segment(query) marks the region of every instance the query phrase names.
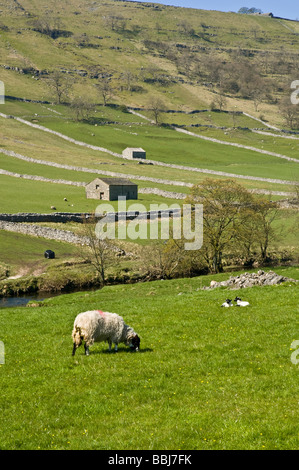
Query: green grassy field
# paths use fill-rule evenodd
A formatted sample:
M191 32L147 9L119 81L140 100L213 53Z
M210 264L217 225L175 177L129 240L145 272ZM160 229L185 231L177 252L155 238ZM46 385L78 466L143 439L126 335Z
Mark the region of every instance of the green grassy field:
M0 244L1 248L0 253L0 263L10 265L12 272L9 274L15 274L20 270L26 268L32 271L42 271L47 269L53 262L50 260L44 258L44 254L45 250L51 248L55 253L57 260L65 260L74 256L77 251L76 247L70 244L53 240L47 240L42 238L16 233L11 233L1 230L0 233Z
M289 282L276 286L258 287L232 292L226 289L199 290L213 279L224 280L231 274L226 272L220 275L109 286L101 290L66 294L43 301L37 308L0 308L0 344L5 346L5 363L0 364L0 449L71 449L240 450L298 450L298 365L291 361L293 341L298 340L298 285ZM126 174L142 188L151 187L189 194L189 188L179 183L200 184L207 174L193 171L198 168L248 176L298 181L298 163L181 134L166 126L154 126L141 117L125 112L119 105L142 108L144 116L153 119L149 109L152 97L161 98L166 108L179 111L209 110L199 114L161 113L160 122L179 125L199 135L255 147L299 159L299 141L253 133L252 129L265 126L250 117L210 111L212 102L220 91L218 78L210 74L213 64L217 64L226 84L228 70L221 67L227 63L240 74L255 68L268 91L259 103L239 92L226 92L225 111L242 111L280 127L287 127L278 104L297 77L298 23L254 16L112 0L102 2L22 0L11 2L4 0L1 5L0 34L0 80L4 82L6 99L0 111L44 126L77 140L121 153L127 147L144 147L148 159L191 167L187 170L153 165L143 165L71 143L59 137L16 121L0 117L1 148L43 161L88 168L87 172L29 162L0 153L0 169L21 174L89 183L96 177L95 170ZM6 295L40 287L50 291L94 285L95 273L90 264L83 264L76 246L0 230L0 271L2 292ZM96 210L98 201L86 199L84 188L0 175L0 212L50 212L53 205L57 211L80 212ZM77 313L92 309L99 309L119 313L141 336L141 351L133 354L121 344L118 353L107 353L107 344L92 345L90 357L85 357L83 347L72 357L72 324ZM275 259L298 259L297 210L282 210L274 224L280 235L269 250ZM114 282L140 276L146 271L145 258L148 240L125 241L122 246L129 255L118 260L106 273ZM72 98L81 95L97 105L90 122L75 121L70 105ZM54 70L64 71L70 89L66 103L60 104L48 85ZM234 178L248 189L294 192L294 185ZM94 85L101 81L101 76L108 76L112 87L111 106L102 106L103 98ZM139 193L139 202L149 209L151 203L182 204L180 200ZM35 30L37 19L68 32L55 39ZM219 307L227 297L239 295L250 302L250 307L225 309ZM298 267L275 267L276 272L299 280ZM74 224L54 224L55 228L66 229L79 233L81 227ZM56 252L56 260L46 260L42 254L49 248ZM134 176L160 178L159 182L134 180ZM48 101L43 103L23 102L13 98ZM189 127L193 124L211 125L225 128ZM112 27L113 15L122 21ZM7 275L22 277L7 281Z
M44 118L40 116L38 123L67 136L88 144L100 146L121 154L127 146L143 147L147 150L147 158L161 162L211 170L223 171L235 175L247 175L253 177L276 178L290 180L298 180L298 164L274 156L264 155L249 150L218 144L182 134L170 129L153 126L147 123L134 124L129 122L95 127L90 124L57 118ZM115 157L103 152L84 148L37 129L33 129L13 120L2 120L0 133L4 138L5 148L34 158L106 171L111 171L133 175L142 175L148 177L196 183L201 181L206 174L186 170L182 171L175 168L150 166L143 167L132 162ZM222 131L202 131L202 135L266 150L297 158L298 146L296 141L255 134L238 131L230 131L227 137ZM66 179L85 181L93 178L93 174L86 174L66 170L49 168L17 161L1 155L0 160L3 169L30 174L54 175ZM277 190L286 190L273 182L246 181L242 182L250 188L261 188ZM31 118L27 116L29 121L35 117L31 108ZM120 113L124 116L131 115L127 113ZM200 131L192 129L196 134ZM18 140L14 137L18 134Z
M0 211L6 213L29 212L51 213L56 211L50 209L53 205L58 212L94 212L100 203L99 201L92 199L86 199L85 188L58 184L14 178L2 175L1 180L0 194L1 199L0 206ZM170 203L174 202L173 200L159 196L148 194L140 194L137 203L142 204L145 208L149 210L151 204ZM109 201L110 205L116 209L118 205L118 201ZM132 203L137 202L128 200L127 207ZM68 201L63 201L65 197Z
M65 295L48 300L39 308L0 309L1 339L5 346L5 363L0 366L0 388L6 392L0 396L1 449L153 449L157 450L200 449L298 449L298 412L296 388L299 367L291 362L291 343L298 338L298 289L288 283L275 287L257 287L232 293L250 301L251 307L223 309L219 306L231 293L225 289L202 291L197 289L215 279L226 279L228 274L223 275L123 286L107 287L100 291ZM107 353L107 345L100 343L93 346L89 357L84 356L83 348L78 349L75 358L71 356L72 345L71 334L73 321L77 313L90 309L100 309L120 313L141 337L141 352L132 354L122 345L117 353ZM298 279L298 268L275 270Z

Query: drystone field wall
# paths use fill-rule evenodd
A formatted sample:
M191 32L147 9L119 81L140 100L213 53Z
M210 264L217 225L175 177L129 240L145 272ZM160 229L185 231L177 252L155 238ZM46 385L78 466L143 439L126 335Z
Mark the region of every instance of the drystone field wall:
M57 168L76 171L80 172L105 176L117 177L124 178L133 179L141 181L148 181L161 184L188 187L192 187L194 184L184 182L168 180L163 179L124 173L113 172L111 171L93 169L89 168L70 165L65 164L61 164L54 162L31 158L2 148L0 148L0 153L25 161L32 163L36 163ZM83 184L86 185L86 183Z
M183 170L229 177L232 177L242 179L268 182L280 184L289 184L293 185L297 183L283 180L242 175L239 175L220 171L204 169L195 167L190 167L182 165L170 164L154 160L147 160L147 162L155 165L173 168ZM88 144L84 142L76 140L65 135L34 123L24 120L24 119L0 113L0 117L7 119L10 118L27 125L55 135L76 145L79 145L94 150L104 152L119 158L126 159L129 158L105 148ZM201 139L228 146L232 146L249 150L260 153L260 154L269 155L299 163L299 160L280 154L236 143L223 141L193 133L184 129L173 127L177 131ZM95 172L103 174L105 172L95 170L87 169L88 173ZM0 152L8 154L4 149L0 149ZM126 175L125 177L132 178L132 175ZM135 113L146 119L148 119L138 113ZM39 163L45 163L42 161L35 161ZM79 171L87 171L82 169ZM30 159L32 162L34 159ZM69 166L68 169L72 169ZM146 177L142 177L143 180Z
M80 187L84 187L89 183L83 182L66 180L62 179L53 179L40 176L34 175L21 174L0 169L0 174L30 180L48 182L52 183L70 185ZM174 199L184 199L187 195L186 193L182 193L178 192L163 190L158 188L147 187L145 188L139 188L138 192L142 194L154 194L163 197ZM262 189L252 189L251 192L259 194L264 194L282 196L292 196L292 192L278 191L273 191ZM158 183L173 185L185 186L189 188L193 186L192 183L187 183L165 180L158 179L154 178L149 178L150 181ZM109 173L109 176L116 176L114 177L124 176L140 180L145 178L134 175L130 175L117 173L113 172L104 172L105 174ZM74 171L80 171L79 169ZM1 154L1 148L0 151Z
M139 193L144 194L154 194L162 197L174 199L180 199L182 200L186 198L187 196L187 194L185 193L181 193L163 190L156 188L146 187L148 188L141 188L139 189Z
M64 223L72 221L73 222L82 223L84 218L87 219L93 215L90 213L61 213L58 212L50 214L29 213L7 214L0 214L0 230L4 230L39 237L80 245L89 245L89 237L79 236L70 231L37 225L36 224L44 222L53 223ZM169 216L175 216L176 211L180 209L174 209L169 211L164 209L165 210L143 212L139 213L140 220L147 220L156 218L160 218L166 215ZM120 216L123 220L124 213L113 213L112 219L108 214L106 221L108 223L118 221ZM137 215L135 211L125 213L126 220L131 220L135 219Z
M7 231L21 233L27 235L31 235L37 237L42 237L48 239L70 243L80 245L88 245L88 238L79 236L70 231L57 229L48 227L43 227L36 225L34 225L14 222L0 221L0 230L5 230Z
M169 180L144 176L121 173L103 170L100 170L64 164L32 158L1 148L0 149L0 153L32 163L36 163L58 168L105 176L117 177L133 179L140 181L147 181L167 185L171 185L192 188L193 183ZM192 171L198 171L204 173L251 180L259 181L263 181L280 184L295 185L299 184L296 182L276 179L238 175L210 170L199 169L197 168L192 168ZM9 172L5 170L1 170L2 174L9 174L9 176L23 177L29 179L42 180L44 181L60 183L64 181L68 184L79 186L84 186L88 183L82 182L73 182L65 180L45 179L43 177L30 175L22 175L17 173ZM191 167L187 167L159 162L155 162L155 164L185 170L191 170ZM289 193L277 192L276 195L289 195ZM272 192L273 196L276 192L274 191Z
M31 122L18 117L13 116L0 113L0 117L2 117L8 119L13 119L28 126L35 128L54 135L66 140L71 143L85 147L86 147L93 150L100 151L118 157L125 158L120 154L116 153L105 148L98 146L91 145L84 142L78 141L63 134L40 125Z
M30 180L46 182L60 184L70 185L80 187L84 187L89 183L83 182L73 181L61 179L52 179L40 176L34 175L21 174L0 169L0 174L8 176ZM152 188L148 187L146 188L139 188L139 193L146 194L155 194L164 197L175 199L184 199L187 194L157 189L159 188ZM115 173L115 177L119 175L118 173ZM135 179L138 179L138 177L135 176Z
M79 182L61 179L52 179L41 176L33 175L21 174L1 169L0 170L0 174L13 177L20 178L37 181L47 182L61 184L70 185L79 187L86 186L86 182Z
M15 213L17 214L0 213L0 221L6 222L21 223L44 223L42 222L59 223L74 222L81 223L83 222L83 218L87 218L91 216L91 213L77 213L57 212L47 214L35 213Z

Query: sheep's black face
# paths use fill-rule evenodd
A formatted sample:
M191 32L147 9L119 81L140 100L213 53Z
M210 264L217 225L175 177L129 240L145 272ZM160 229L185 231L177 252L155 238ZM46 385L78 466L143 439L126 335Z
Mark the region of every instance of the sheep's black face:
M140 347L140 339L138 335L134 335L136 336L132 337L130 347L133 351L138 351Z

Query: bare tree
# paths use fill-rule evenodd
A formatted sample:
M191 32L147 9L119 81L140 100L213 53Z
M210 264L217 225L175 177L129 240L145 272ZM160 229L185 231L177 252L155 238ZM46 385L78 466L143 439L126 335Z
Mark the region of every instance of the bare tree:
M149 102L149 108L151 112L154 119L156 125L158 125L160 120L161 113L165 112L166 108L166 107L163 101L158 97L152 97Z
M105 15L104 19L107 26L113 31L124 31L126 28L126 22L127 20L121 15L113 15L111 14L106 16Z
M126 83L126 87L127 91L131 92L132 88L133 81L135 80L135 75L129 70L124 70L122 74L121 75L122 80Z
M227 103L227 100L223 93L221 91L220 93L216 95L212 103L211 104L211 108L214 109L219 109L221 112Z
M286 97L281 100L280 105L280 112L284 119L288 127L292 129L297 129L299 126L299 106L297 105L292 104L289 97Z
M65 37L69 37L73 35L73 32L62 29L64 27L59 17L55 16L50 12L45 12L43 15L30 21L33 28L33 30L37 31L42 34L49 36L53 39L56 39L61 36Z
M186 35L189 36L193 36L195 35L195 31L193 27L187 22L186 21L182 21L177 25L182 32Z
M273 226L273 222L278 218L279 212L278 206L275 202L262 198L263 199L256 200L253 207L254 209L255 231L257 243L259 244L262 260L264 262L266 261L270 244L276 239L277 233Z
M91 102L87 99L83 97L79 96L78 98L78 96L73 98L72 97L70 106L74 114L77 121L81 120L88 119L95 109L95 104Z
M114 90L111 84L110 78L108 77L101 77L103 78L99 78L99 80L95 85L96 88L100 94L103 99L103 103L105 107L111 98L114 92Z
M148 276L152 279L170 279L176 276L189 276L194 273L197 273L203 269L202 257L200 251L195 253L184 249L184 240L175 240L171 236L169 240L155 240L144 252L143 259L148 271Z
M79 255L80 257L91 264L95 268L100 286L103 287L106 281L106 270L116 262L116 256L117 248L110 239L101 239L94 229L98 220L94 217L87 219L83 218L82 234L87 241L87 246L85 250L80 250Z
M46 82L50 88L58 104L60 104L64 101L68 99L69 94L69 90L73 83L73 80L64 73L59 70L55 70L51 75L50 78L46 79Z

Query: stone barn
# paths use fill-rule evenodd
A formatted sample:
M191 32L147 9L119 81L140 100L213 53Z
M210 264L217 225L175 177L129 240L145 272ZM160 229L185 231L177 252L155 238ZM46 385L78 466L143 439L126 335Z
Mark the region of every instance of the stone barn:
M138 199L138 185L125 178L97 178L86 185L86 197L90 199L104 200L111 201L118 200L118 196L124 196L128 199Z
M146 151L141 148L125 148L127 149L123 150L122 155L125 157L133 159L146 159Z

